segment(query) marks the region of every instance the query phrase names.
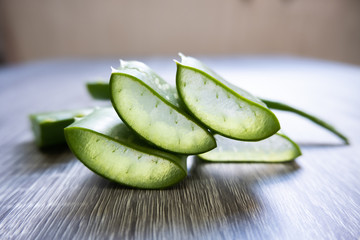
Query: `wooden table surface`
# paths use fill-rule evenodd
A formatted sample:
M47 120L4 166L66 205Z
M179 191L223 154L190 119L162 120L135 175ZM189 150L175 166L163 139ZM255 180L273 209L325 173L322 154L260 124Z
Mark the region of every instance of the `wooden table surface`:
M167 190L137 190L124 187L97 176L80 163L66 147L41 152L35 145L27 117L30 113L108 104L107 102L93 101L87 93L83 83L97 77L109 78L110 66L118 66L118 60L61 60L31 63L0 68L0 153L0 239L360 239L360 231L360 67L336 63L285 57L219 57L201 59L229 80L259 96L283 101L303 109L329 121L349 137L351 145L347 146L331 134L294 115L277 112L284 132L300 144L304 154L293 162L285 164L215 164L203 163L191 157L188 164L189 176L179 184ZM171 58L144 58L143 60L171 82L174 82L175 66Z

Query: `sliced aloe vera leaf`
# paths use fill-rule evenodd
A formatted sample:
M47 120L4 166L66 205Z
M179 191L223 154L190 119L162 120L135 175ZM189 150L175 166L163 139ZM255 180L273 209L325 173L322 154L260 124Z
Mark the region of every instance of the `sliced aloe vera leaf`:
M163 149L182 154L196 154L208 151L217 146L215 140L208 130L203 127L189 116L181 109L176 90L147 66L140 62L129 62L121 61L121 65L118 70L114 70L111 76L110 83L111 100L114 107L121 119L132 129L146 140Z
M308 119L314 123L328 130L337 136L344 141L345 144L349 144L349 141L345 135L344 135L333 126L330 124L310 114L298 109L283 103L275 101L273 101L262 99L262 100L269 108L279 110L285 111L292 112L305 118Z
M217 148L197 156L206 161L217 162L257 162L270 163L285 162L293 160L302 154L298 145L285 135L278 133L266 139L256 142L249 142L239 141L227 138L220 135L215 135L217 143Z
M152 189L166 188L180 181L187 175L186 164L186 157L172 154L155 149L147 145L132 131L120 120L115 111L111 108L97 109L89 115L75 122L64 130L67 142L70 148L77 158L86 166L95 173L118 183L137 188Z
M107 100L110 99L110 94L109 83L104 81L97 81L93 82L87 82L86 85L87 89L91 96L95 99L103 100Z
M269 110L263 102L246 91L229 83L217 74L195 58L185 56L181 54L181 63L176 61L177 67L176 82L179 95L190 112L210 129L224 136L235 139L249 141L256 141L264 139L276 133L280 128L280 124L274 113Z
M71 124L75 121L75 118L79 118L87 115L93 111L93 108L86 108L84 109L70 110L51 112L38 113L29 115L29 117L34 135L35 141L39 147L44 148L65 143L64 128Z

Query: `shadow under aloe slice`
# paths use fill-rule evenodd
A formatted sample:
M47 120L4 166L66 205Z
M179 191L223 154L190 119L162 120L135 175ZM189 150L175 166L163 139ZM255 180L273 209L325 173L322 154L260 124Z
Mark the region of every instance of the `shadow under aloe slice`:
M111 99L113 106L120 117L127 125L143 138L155 145L165 150L182 154L197 154L208 151L217 146L215 140L208 130L203 127L189 116L182 110L176 90L147 66L143 63L134 61L130 62L121 61L121 65L119 69L114 69L110 81L110 85Z
M89 115L73 123L65 129L65 134L66 140L70 148L77 158L92 171L106 178L121 184L137 188L152 189L166 188L182 180L187 175L186 164L186 157L168 153L153 148L149 146L140 139L120 120L115 111L111 108L97 109Z

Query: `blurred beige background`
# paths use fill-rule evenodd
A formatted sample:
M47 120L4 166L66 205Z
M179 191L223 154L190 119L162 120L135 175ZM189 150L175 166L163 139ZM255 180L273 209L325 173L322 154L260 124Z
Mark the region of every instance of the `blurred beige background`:
M1 0L1 32L0 47L7 62L14 62L63 57L113 57L159 55L176 55L179 51L189 54L205 54L209 55L220 54L285 54L319 58L360 64L360 0L354 0L193 0L167 0L101 0Z

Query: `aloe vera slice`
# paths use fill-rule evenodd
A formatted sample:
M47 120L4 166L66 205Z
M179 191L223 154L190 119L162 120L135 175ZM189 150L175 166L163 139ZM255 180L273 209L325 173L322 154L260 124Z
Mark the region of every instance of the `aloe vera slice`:
M256 142L244 142L226 138L220 135L215 135L217 143L217 148L205 153L198 155L203 160L214 162L258 162L271 163L291 161L301 155L301 151L298 145L285 135L278 133L266 139Z
M109 83L104 81L98 81L94 82L87 82L86 85L87 89L91 96L95 99L103 100L107 100L110 99L110 94Z
M270 108L278 110L292 112L303 117L308 119L314 123L326 129L331 132L337 136L345 142L345 144L349 144L349 142L346 136L345 136L333 126L330 124L310 114L298 109L283 103L279 102L262 99L263 102Z
M147 145L120 120L115 111L111 108L97 109L89 115L75 122L65 129L66 140L71 150L80 161L92 171L106 178L125 185L138 188L151 189L165 188L174 184L180 181L187 175L186 166L186 157L180 156L157 150Z
M263 102L246 91L231 84L217 74L195 58L185 56L181 54L181 63L176 61L177 67L176 82L179 95L191 113L208 127L212 130L224 136L235 139L249 141L256 141L264 139L276 133L280 128L280 124L274 113L269 110Z
M128 126L145 139L157 146L163 149L174 152L184 154L198 154L213 149L216 145L215 139L207 130L196 122L181 109L178 97L176 90L147 66L143 63L134 61L130 62L121 61L121 65L119 69L113 71L110 81L111 100L114 107L120 117Z
M75 121L75 118L79 118L87 115L93 111L93 108L85 108L87 109L67 110L65 111L49 112L33 114L29 115L29 117L34 135L36 144L40 147L43 148L65 143L64 128L71 124Z

